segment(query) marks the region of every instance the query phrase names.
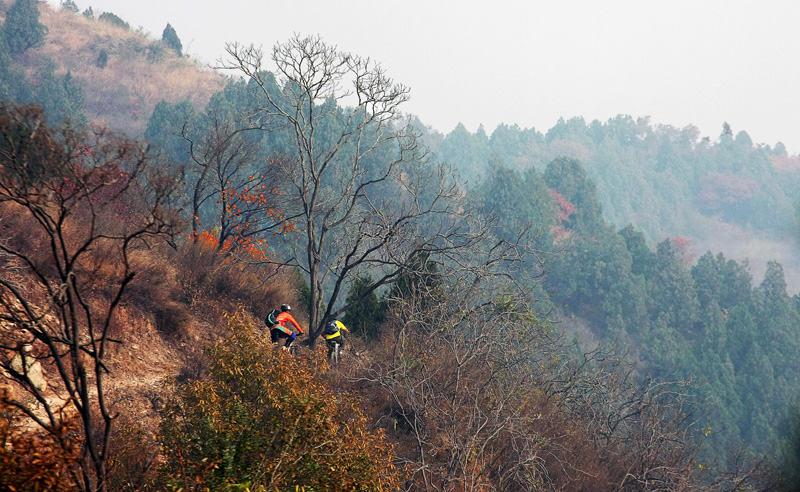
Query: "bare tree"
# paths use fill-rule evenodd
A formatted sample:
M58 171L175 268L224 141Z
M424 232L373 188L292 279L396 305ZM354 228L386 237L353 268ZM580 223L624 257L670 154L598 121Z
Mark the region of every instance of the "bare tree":
M479 271L441 266L444 275L432 283L421 277L411 280L411 288L395 290L390 302L394 315L384 331L381 344L374 348L370 357L354 360L349 376L367 390L374 402L384 405L380 423L399 443L398 456L412 471L407 490L540 490L546 486L546 458L548 454L546 434L536 427L542 420L541 410L534 404L542 395L533 378L532 366L550 366L559 338L540 324L529 307L527 297L503 272L505 265L494 265L488 260Z
M226 67L242 72L263 90L263 102L259 107L263 128L280 129L293 137L292 150L277 169L286 180L285 217L280 221L297 232L291 245L294 253L283 265L297 267L306 273L311 292L310 321L312 340L321 333L325 321L349 308L340 302L350 282L360 274L369 272L375 281L361 292L366 296L414 269L416 259L423 253L436 261L445 261L445 257L489 234L488 224L463 205L464 192L447 166L431 164L415 130L401 118L400 107L409 98L409 88L395 83L371 60L340 52L317 37L296 37L275 46L270 55L280 83L263 67L264 55L260 49L232 44L226 48L232 60Z
M394 312L378 346L366 357L355 358L346 372L376 408L378 422L397 442L398 459L412 472L406 490L444 491L497 490L696 491L751 490L765 475L764 462L736 459L737 467L726 472L725 464L704 462L698 416L691 410L701 405L691 399L688 382L667 383L650 380L641 383L633 365L624 362L624 358L598 348L576 358L553 328L536 318L523 293L486 267L480 278L471 271L448 271L437 283L419 277L399 296L390 299Z
M201 233L201 217L208 217L207 230L214 230L219 249L230 243L232 249L243 243L248 243L279 227L280 217L274 190L274 166L260 155L260 148L256 140L247 137L246 133L259 127L237 123L231 116L210 108L197 123L197 128L191 128L188 122L183 129L183 137L188 142L192 165L186 176L191 204L193 241L197 241ZM268 166L258 165L265 161Z
M20 391L4 394L4 400L19 409L67 449L72 438L65 423L75 415L80 423L81 454L75 481L81 490L107 490L108 450L114 415L106 396L106 377L112 366L109 345L121 341L112 337L113 318L125 291L135 276L133 255L173 235L175 221L164 205L170 198L171 180L148 169L147 149L138 144L99 132L84 135L67 128L57 131L47 126L40 108L20 107L0 111L0 227L4 228L0 262L0 368ZM48 375L46 387L37 377L36 367L46 368Z
M577 455L574 438L561 447L565 450L550 466L557 464L558 469L571 471L572 477L590 477L594 490L636 491L695 491L778 490L770 480L770 472L766 458L737 453L727 462L712 461L703 438L712 432L705 415L701 414L704 404L693 396L694 383L686 380L666 381L643 377L626 357L598 346L579 357L563 357L559 364L538 375L536 379L552 410L553 418L575 423L586 441L591 443L588 454ZM580 480L569 479L579 484Z

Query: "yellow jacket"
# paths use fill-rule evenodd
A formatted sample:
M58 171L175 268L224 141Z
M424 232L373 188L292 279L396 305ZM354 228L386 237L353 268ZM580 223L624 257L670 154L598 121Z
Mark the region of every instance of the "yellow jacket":
M324 335L325 339L328 340L341 336L341 331L339 330L342 330L347 333L349 333L349 331L341 321L335 319L335 323L337 330L335 333L329 334Z

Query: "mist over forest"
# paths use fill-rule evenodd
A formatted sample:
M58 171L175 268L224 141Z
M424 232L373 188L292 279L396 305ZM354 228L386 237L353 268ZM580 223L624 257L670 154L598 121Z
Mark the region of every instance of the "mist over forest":
M338 51L333 40L297 35L268 50L228 43L225 72L212 70L184 55L179 33L167 21L160 40L134 30L122 17L65 0L56 8L31 0L0 0L0 381L0 488L50 490L671 490L794 490L800 458L800 259L796 253L800 220L800 155L790 155L782 143L754 144L747 131L722 121L716 138L703 137L695 126L680 127L621 114L606 121L564 118L547 130L505 125L470 132L461 124L446 132L403 110L413 93L370 59ZM264 321L270 310L287 303L303 328L294 356L276 349ZM341 363L327 360L328 323L337 318L349 329Z
M446 135L433 131L431 146L447 160L458 163L459 170L474 183L486 175L495 162L520 170L534 167L540 169L558 155L580 160L595 184L605 217L620 228L630 224L640 229L651 245L668 237L685 237L696 258L708 251L720 252L740 262L747 261L755 278L762 278L768 261L778 261L784 268L790 292L796 293L799 286L797 257L794 253L797 239L797 213L793 178L800 163L798 156L789 155L782 144L755 146L745 130L734 131L726 123L721 125L718 141L702 138L696 127L678 128L621 115L611 120L586 122L579 117L564 121L544 132L505 125L498 126L489 136L482 128L472 135L461 125Z

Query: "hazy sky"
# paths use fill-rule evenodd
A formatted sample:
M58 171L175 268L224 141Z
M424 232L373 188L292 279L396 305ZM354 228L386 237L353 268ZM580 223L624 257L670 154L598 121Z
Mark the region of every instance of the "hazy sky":
M482 123L489 135L500 122L545 132L561 117L605 121L617 115L650 116L651 122L681 127L694 124L702 135L717 139L726 120L735 133L745 130L755 143L784 143L792 155L800 152L800 0L582 0L391 0L223 0L75 0L82 11L91 4L96 15L108 10L159 39L167 21L174 27L188 54L211 63L224 55L225 42L262 45L265 49L296 34L318 34L341 49L377 60L394 80L412 87L411 100L404 109L445 134L461 122L472 132Z

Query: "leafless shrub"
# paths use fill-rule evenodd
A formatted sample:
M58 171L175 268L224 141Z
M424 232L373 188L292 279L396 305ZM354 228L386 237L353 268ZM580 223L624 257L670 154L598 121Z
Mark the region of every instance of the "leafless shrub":
M763 463L740 460L740 468L725 473L719 464L702 462L693 409L700 404L691 400L686 382L642 381L624 358L598 348L577 358L562 344L555 330L535 317L524 297L511 283L489 275L469 281L449 270L437 283L417 277L414 288L391 299L392 315L382 337L369 356L353 359L347 375L366 395L373 417L398 443L398 460L413 471L406 490L487 490L698 491L747 490L765 476Z

